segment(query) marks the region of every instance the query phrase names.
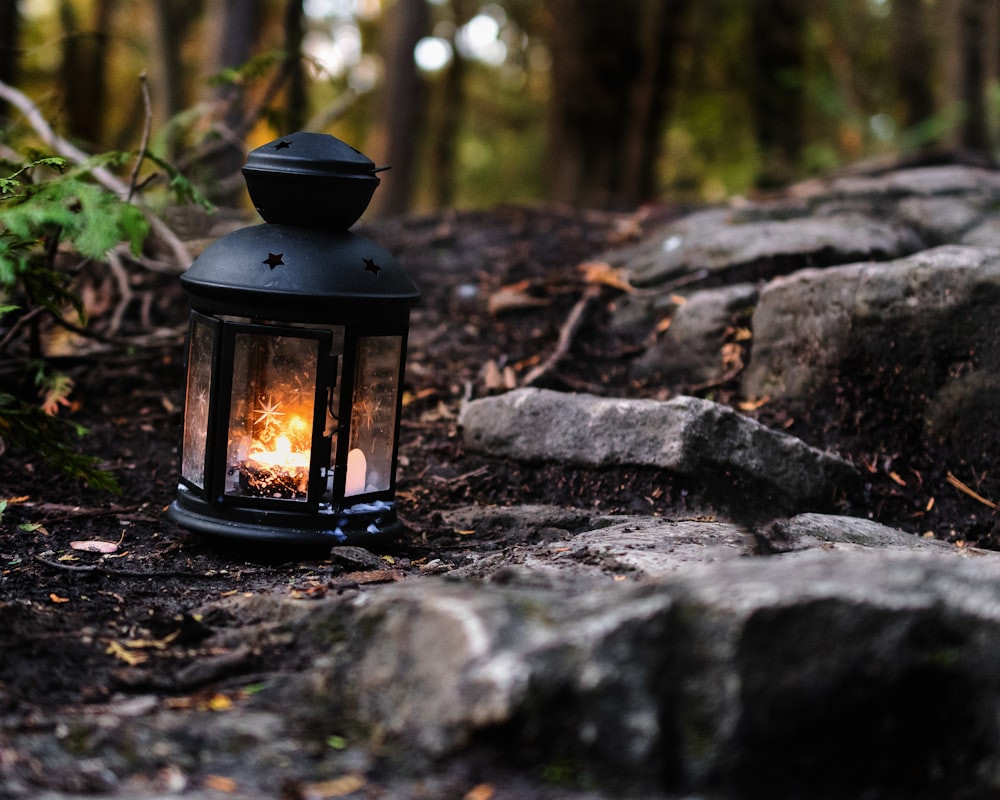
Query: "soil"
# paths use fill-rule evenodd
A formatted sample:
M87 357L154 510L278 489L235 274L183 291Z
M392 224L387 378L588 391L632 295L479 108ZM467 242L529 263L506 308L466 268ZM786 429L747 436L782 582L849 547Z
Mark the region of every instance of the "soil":
M53 473L32 453L7 451L0 460L0 498L9 501L0 525L0 719L8 729L32 725L32 719L134 693L155 694L180 704L215 692L234 678L273 668L282 653L266 650L234 660L222 671L198 672L204 642L213 629L240 622L197 615L210 602L237 592L306 597L368 591L383 581L420 578L435 564L461 564L472 554L509 545L501 530L456 531L445 523L441 512L464 506L549 503L608 512L681 516L705 501L698 488L651 469L573 470L558 464L522 465L464 453L455 424L461 402L522 380L555 350L567 318L588 289L595 296L565 358L546 371L535 385L614 396L667 397L682 390L736 405L739 378L691 392L690 387L633 385L627 378L628 361L643 351L643 340L610 332L607 313L622 292L608 281L593 289L580 265L668 220L678 209L648 208L633 214L596 213L562 208L511 208L386 221L362 230L395 253L424 294L412 317L397 499L409 533L379 559L366 560L347 553L308 562L250 560L241 551L220 552L198 537L166 521L163 512L174 496L182 411L183 339L188 305L175 276L136 271L118 330L110 329L119 296L100 265L89 265L80 279L106 307L92 316L92 334L113 333L110 342L86 338L54 363L76 381L70 417L89 429L79 446L101 457L122 486L120 497L96 491ZM991 547L998 543L993 510L946 485L949 468L986 495L984 488L962 454L921 438L899 415L902 388L865 372L841 376L826 402L799 410L768 405L745 413L851 459L867 476L866 495L834 510L869 517L914 532ZM104 541L116 545L110 555L74 549L73 542ZM12 346L0 367L9 374L18 352ZM744 364L752 341L742 342ZM145 346L126 345L144 336Z

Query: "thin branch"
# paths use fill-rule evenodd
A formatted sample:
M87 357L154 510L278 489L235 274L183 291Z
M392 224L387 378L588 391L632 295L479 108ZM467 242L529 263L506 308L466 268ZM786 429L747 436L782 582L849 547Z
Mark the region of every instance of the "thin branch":
M220 577L217 574L208 574L190 571L171 570L167 571L148 571L117 569L113 569L99 565L77 565L60 563L46 559L33 553L32 557L36 562L53 569L77 573L97 573L113 577L142 578L158 579L170 577L185 578L202 578L207 579Z
M522 386L531 386L556 367L561 360L567 355L573 343L575 337L586 317L586 312L591 304L601 296L601 285L589 285L581 297L570 312L560 331L557 347L544 362L528 373L522 382Z
M946 481L955 488L977 501L994 510L998 509L998 504L986 498L979 494L959 479L949 470L946 476Z
M140 82L144 106L144 124L140 147L133 169L129 185L128 202L131 202L137 185L139 171L147 153L152 121L152 112L148 81L144 70L140 75Z
M87 162L90 156L65 139L56 134L34 103L26 95L0 80L0 99L5 100L20 111L43 142L61 156L77 163ZM152 229L170 248L180 268L184 269L191 264L192 256L186 246L166 224L162 219L142 204L136 203L136 207L140 209L148 221ZM128 201L130 194L129 187L120 179L104 167L96 166L89 170L95 180L124 201Z

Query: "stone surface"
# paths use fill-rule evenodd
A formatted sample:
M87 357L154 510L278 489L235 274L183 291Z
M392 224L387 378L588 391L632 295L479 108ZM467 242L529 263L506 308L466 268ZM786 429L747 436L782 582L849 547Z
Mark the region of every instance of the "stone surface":
M905 363L935 363L944 358L967 360L972 350L985 368L994 368L1000 356L991 331L1000 308L1000 251L973 247L945 246L892 262L858 264L820 270L804 270L763 287L753 318L754 354L743 376L743 392L750 397L805 397L831 382L840 363L848 357L863 358L893 366L891 359L905 359ZM940 369L926 375L928 393L940 390Z
M678 307L664 336L656 341L639 357L632 362L630 374L635 380L650 382L668 376L672 383L703 384L719 379L741 365L727 360L726 342L738 337L742 329L749 336L750 317L758 296L758 288L752 284L737 284L729 286L695 292Z
M839 491L849 490L857 477L853 466L836 456L813 448L794 437L765 427L728 407L702 399L680 395L667 401L604 398L536 389L523 389L467 403L459 418L467 448L527 462L555 460L590 468L626 464L656 467L711 482L746 480L761 502L777 509L827 504Z
M628 266L631 281L638 287L655 286L684 275L704 273L705 277L722 273L734 273L738 278L766 279L809 265L823 266L867 259L887 259L911 253L921 248L922 242L908 226L854 214L829 217L813 217L790 220L772 220L741 222L731 217L723 226L715 216L671 224L636 250L616 257Z
M935 788L946 794L953 785L1000 788L996 717L991 710L1000 682L990 668L1000 654L1000 592L996 557L973 560L871 548L853 553L816 551L763 558L729 558L640 583L601 580L582 592L579 583L542 582L536 569L506 570L484 585L452 583L391 587L354 608L347 647L352 663L322 662L315 667L308 706L324 716L338 714L349 697L364 724L431 757L441 757L498 735L545 758L569 759L578 773L622 790L698 791L735 789L738 797L769 787L780 796L793 796L822 778L823 796L857 796L865 791ZM803 760L774 759L774 752L794 752ZM400 750L395 758L413 759L412 751Z

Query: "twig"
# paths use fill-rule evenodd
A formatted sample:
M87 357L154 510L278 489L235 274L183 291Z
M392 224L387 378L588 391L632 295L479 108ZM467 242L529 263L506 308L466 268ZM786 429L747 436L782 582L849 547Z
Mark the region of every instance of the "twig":
M27 96L0 80L0 99L5 100L19 110L44 143L55 150L58 154L76 163L86 162L89 158L87 154L68 141L57 135L36 106ZM136 206L144 214L152 229L167 245L171 249L179 267L184 268L190 265L192 258L186 246L160 217L139 202ZM130 195L129 187L116 176L104 167L95 166L89 170L95 180L127 202Z
M129 185L127 201L131 203L137 184L139 171L147 153L152 121L152 110L147 77L144 70L140 75L140 82L144 106L144 124L140 147L133 169Z
M691 384L683 388L686 393L693 393L721 387L733 380L745 369L745 365L741 363L736 366L716 377L697 384Z
M209 574L196 572L175 570L167 571L154 571L150 572L134 570L123 570L107 568L101 565L79 565L65 564L48 560L33 553L32 559L50 568L82 574L91 573L101 574L113 577L142 578L196 578L211 579L220 577L219 573Z
M116 250L112 249L107 254L107 261L118 288L120 296L110 320L108 330L105 336L109 338L114 337L119 331L125 313L134 296L127 273L123 266L121 258Z
M950 471L946 475L947 482L955 488L971 497L981 503L994 510L998 508L998 504L985 498L980 495L959 479Z
M560 331L558 342L556 348L544 362L529 372L522 382L522 386L531 386L549 372L553 370L557 365L568 353L575 337L585 318L585 314L590 305L600 297L601 285L589 285L581 297L570 312Z

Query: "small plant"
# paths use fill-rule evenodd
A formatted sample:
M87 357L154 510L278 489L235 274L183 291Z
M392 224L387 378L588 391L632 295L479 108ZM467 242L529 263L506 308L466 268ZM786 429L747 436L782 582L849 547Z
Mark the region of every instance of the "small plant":
M68 250L85 260L100 258L124 240L137 255L150 229L141 210L90 180L92 169L120 165L129 156L113 152L74 166L59 157L33 157L20 164L6 164L7 174L0 173L0 346L7 346L20 328L29 331L29 352L22 377L14 386L0 387L0 453L8 447L40 454L48 464L69 476L82 479L91 487L119 491L113 476L100 468L100 460L77 451L75 440L87 432L82 426L57 416L61 406L66 405L74 383L68 376L53 371L43 363L35 337L30 335L44 314L64 323L66 314L75 315L78 325L87 324L83 303L71 287L72 273L57 262L58 252ZM34 388L34 398L24 387Z

